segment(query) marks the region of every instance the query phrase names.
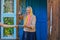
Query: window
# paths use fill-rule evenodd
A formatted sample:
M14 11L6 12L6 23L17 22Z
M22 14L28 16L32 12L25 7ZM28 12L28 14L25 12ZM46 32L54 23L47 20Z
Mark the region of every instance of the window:
M15 12L13 11L14 7L13 9L14 4L14 0L4 0L4 13L6 13Z

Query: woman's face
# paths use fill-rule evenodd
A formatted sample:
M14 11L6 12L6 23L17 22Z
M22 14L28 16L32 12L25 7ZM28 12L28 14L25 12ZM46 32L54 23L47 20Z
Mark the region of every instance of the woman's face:
M27 8L26 11L27 15L31 15L30 14L31 9L29 8Z

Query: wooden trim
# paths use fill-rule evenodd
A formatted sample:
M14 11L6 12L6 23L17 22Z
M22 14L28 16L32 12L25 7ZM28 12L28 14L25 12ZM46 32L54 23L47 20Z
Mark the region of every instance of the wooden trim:
M57 12L58 20L58 33L57 36L58 34L57 40L60 40L60 0L58 0L58 11L57 9L58 13Z
M59 23L58 18L58 0L49 0L48 5L48 36L49 34L48 40L57 40L58 36L58 21ZM49 32L50 28L50 9L52 5L52 32L50 36L50 30Z
M16 25L20 24L19 23L19 14L18 16L19 10L19 0L16 0L17 4L16 5L17 8L16 9L17 13L16 11ZM16 38L17 36L16 40L19 40L18 33L18 27L16 27Z
M58 0L53 0L52 6L53 8L53 15L52 13L53 17L53 21L52 28L51 40L57 40L58 28L58 15L57 17L58 11Z
M48 40L50 40L50 12L51 4L51 0L47 0L47 7L48 19Z

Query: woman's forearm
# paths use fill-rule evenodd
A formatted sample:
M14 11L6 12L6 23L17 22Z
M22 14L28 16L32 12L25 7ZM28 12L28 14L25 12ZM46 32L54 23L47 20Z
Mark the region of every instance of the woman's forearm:
M0 26L5 27L14 27L16 26L4 24L0 23Z
M24 28L26 28L33 29L31 28L33 27L29 26L24 25Z
M3 24L2 26L5 27L14 27L16 26L10 25Z
M0 26L2 26L2 23L0 21Z

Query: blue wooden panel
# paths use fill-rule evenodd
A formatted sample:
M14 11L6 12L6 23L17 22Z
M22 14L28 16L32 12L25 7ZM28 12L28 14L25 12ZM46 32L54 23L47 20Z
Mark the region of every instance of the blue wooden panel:
M3 13L4 9L3 4L4 4L4 0L2 0L1 3L1 22L4 23L3 18L4 17L14 17L14 25L16 25L16 0L14 0L14 13L12 14L8 13L10 14L6 13ZM16 28L14 28L14 35L11 37L4 37L3 34L3 27L1 27L1 39L16 39Z
M0 23L1 21L1 0L0 1ZM1 37L1 26L0 28L0 39Z
M48 26L47 21L47 0L26 0L26 7L29 6L31 6L33 8L33 12L36 17L36 36L37 40L47 40L47 24ZM22 40L23 30L24 29L20 28L19 31L20 40Z
M31 1L30 5L29 2L28 2L27 6L31 6L33 9L34 14L36 17L36 32L37 40L47 40L47 25L48 27L47 20L47 0L27 0L27 1Z
M38 5L38 2L35 8L33 5L34 12L36 16L37 19L36 24L36 30L37 40L47 40L47 25L48 27L47 20L47 0L40 0Z

